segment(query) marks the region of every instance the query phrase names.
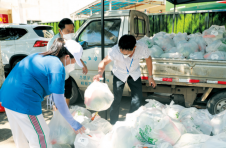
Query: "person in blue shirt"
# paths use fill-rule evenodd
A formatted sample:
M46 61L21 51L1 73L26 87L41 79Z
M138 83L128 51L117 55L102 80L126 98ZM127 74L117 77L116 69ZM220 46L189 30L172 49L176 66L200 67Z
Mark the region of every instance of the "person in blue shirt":
M16 65L8 76L4 82L0 91L0 102L2 102L2 106L5 107L7 116L9 121L15 143L18 148L48 148L52 146L49 143L49 129L43 117L41 103L45 96L52 94L54 102L57 108L62 115L71 126L74 130L76 134L80 133L84 133L85 129L80 123L73 119L72 115L70 113L64 98L65 71L69 71L73 70L74 63L77 63L74 57L76 52L72 53L72 49L67 48L67 42L62 38L57 38L54 42L49 51L42 53L38 53L30 55L25 58ZM73 46L75 41L71 41Z

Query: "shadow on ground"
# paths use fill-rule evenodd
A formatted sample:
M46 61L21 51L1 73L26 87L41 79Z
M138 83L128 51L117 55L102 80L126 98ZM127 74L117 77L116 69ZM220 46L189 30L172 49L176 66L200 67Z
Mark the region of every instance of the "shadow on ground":
M0 129L0 134L1 132L0 137L0 142L4 141L8 139L12 136L11 130L6 128L2 128L4 129Z

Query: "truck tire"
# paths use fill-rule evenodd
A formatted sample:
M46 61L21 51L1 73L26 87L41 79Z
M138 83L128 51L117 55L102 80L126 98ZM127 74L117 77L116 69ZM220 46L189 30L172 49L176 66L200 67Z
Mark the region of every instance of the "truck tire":
M225 110L226 110L226 91L220 91L222 92L217 92L214 94L213 95L209 100L207 104L207 108L209 112L213 115L217 114Z
M81 99L81 96L79 92L79 89L76 83L72 77L72 95L70 99L70 105L73 105Z

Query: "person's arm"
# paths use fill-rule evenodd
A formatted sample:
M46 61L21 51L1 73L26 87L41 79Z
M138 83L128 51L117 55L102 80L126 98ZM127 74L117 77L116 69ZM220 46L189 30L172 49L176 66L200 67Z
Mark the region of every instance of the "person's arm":
M69 111L68 107L64 98L64 94L57 94L53 93L53 99L55 104L57 108L61 114L71 126L75 131L76 134L80 133L81 134L85 132L85 128L78 122L75 120L74 119L70 112Z
M107 56L99 63L98 68L98 75L94 76L93 80L95 80L99 81L99 78L101 78L105 70L105 68L112 60L108 57L110 56Z
M83 74L85 74L85 76L88 72L87 66L85 64L82 59L79 60L82 62L83 66L82 70L83 68Z
M149 57L145 59L146 61L147 68L149 73L149 77L148 75L149 79L148 77L149 85L150 87L152 85L154 89L156 85L156 84L153 78L152 69L152 59L150 55Z

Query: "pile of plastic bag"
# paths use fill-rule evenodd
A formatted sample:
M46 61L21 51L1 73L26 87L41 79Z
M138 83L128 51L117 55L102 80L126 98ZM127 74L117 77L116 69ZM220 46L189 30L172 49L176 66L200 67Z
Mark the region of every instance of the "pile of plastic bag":
M116 122L116 124L112 126L108 121L98 116L96 116L92 122L91 118L92 116L90 112L84 108L77 106L71 107L70 111L73 117L81 123L83 124L86 129L85 133L81 134L75 135L74 131L57 110L55 111L52 119L49 124L50 132L50 138L53 148L70 148L70 145L74 144L75 148L142 148L146 147L151 148L202 148L225 147L226 143L226 110L216 115L211 115L207 109L185 108L182 106L175 104L172 100L169 105L165 105L155 100L147 99L148 103L141 107L133 113L128 113L125 120Z
M169 34L164 32L160 32L149 38L146 36L140 39L140 41L147 45L150 51L150 53L151 57L156 58L164 58L177 59L210 60L226 60L226 33L225 26L221 26L213 25L208 29L202 32L202 34L198 33L187 35L187 33L183 33L173 34L175 33Z

